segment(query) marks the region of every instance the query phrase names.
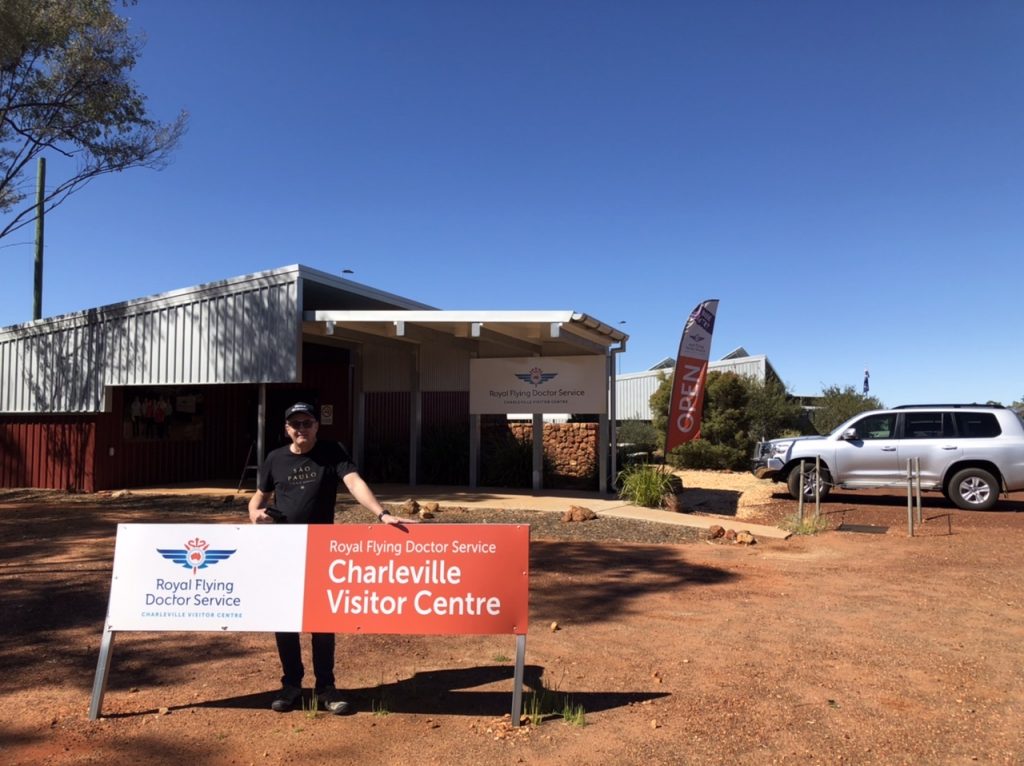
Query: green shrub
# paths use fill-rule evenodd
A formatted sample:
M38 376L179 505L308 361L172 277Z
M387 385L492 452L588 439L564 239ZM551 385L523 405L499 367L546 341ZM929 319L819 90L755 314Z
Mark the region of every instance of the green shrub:
M444 485L460 485L467 484L469 479L469 426L443 425L424 430L421 445L421 457L419 469L420 482L425 484Z
M625 420L617 427L616 438L619 444L628 444L630 452L654 452L658 447L658 434L654 426L645 421L633 420Z
M739 448L723 444L714 444L704 439L697 439L675 448L666 458L666 462L675 467L703 470L744 470L749 468L750 452Z
M758 440L778 436L783 430L801 427L803 411L799 403L787 393L783 383L770 376L764 383L730 372L713 371L708 373L702 412L701 438L709 443L726 445L740 451L746 459ZM669 401L671 394L671 376L661 375L661 383L650 399L654 427L662 445L668 422Z
M496 438L487 445L481 460L481 483L485 486L516 488L527 488L532 486L533 449L532 442L518 439L509 433Z
M815 408L810 415L810 419L818 434L827 434L848 419L862 412L883 408L882 402L875 397L860 393L852 386L831 385L823 388L821 395L818 397Z
M618 474L619 497L634 505L655 508L662 506L667 495L673 494L682 486L677 477L665 467L646 464L635 464L625 468Z
M620 467L635 462L651 462L660 446L657 432L651 424L644 421L628 420L623 422L616 428L616 441L617 463Z

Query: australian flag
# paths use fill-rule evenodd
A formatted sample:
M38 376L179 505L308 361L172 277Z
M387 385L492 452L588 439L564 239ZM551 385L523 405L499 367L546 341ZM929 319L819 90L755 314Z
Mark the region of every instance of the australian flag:
M869 382L870 374L867 368L864 370L863 389L863 394L867 395L869 391Z

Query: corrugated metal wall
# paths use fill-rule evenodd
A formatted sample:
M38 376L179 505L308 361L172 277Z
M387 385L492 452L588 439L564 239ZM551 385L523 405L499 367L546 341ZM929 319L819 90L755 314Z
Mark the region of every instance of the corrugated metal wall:
M422 430L418 481L427 484L464 485L469 483L470 424L468 391L426 391L421 394L422 410Z
M618 377L616 381L616 408L618 420L651 420L650 398L655 392L660 384L659 376L657 371Z
M108 445L98 444L96 463L116 462L123 478L118 485L128 487L191 482L239 477L246 462L248 447L254 436L257 393L255 386L212 386L201 389L203 400L202 438L195 440L176 440L168 439L134 440L121 439L113 457L108 454ZM130 395L132 389L126 389L124 395Z
M425 392L429 391L444 392L469 392L469 363L470 355L469 350L435 345L423 345L421 353L421 390ZM468 409L468 396L465 404Z
M363 386L365 391L410 391L412 384L416 348L411 345L367 344L362 347L363 365ZM422 391L469 391L469 352L463 349L453 348L432 344L424 344L419 347L420 387Z
M87 312L35 325L23 325L0 334L0 412L102 412L106 386L274 382L297 380L296 344L301 332L296 281L289 279L282 281L252 280L219 292L191 293Z
M765 378L766 361L764 356L758 356L726 360L721 360L709 363L709 372L715 371L720 372L731 372L764 382Z
M405 391L367 392L365 396L365 424L363 472L369 480L381 482L407 482L409 473L410 409L409 393Z
M434 483L468 483L469 417L468 413L469 355L468 350L424 343L419 348L419 374L422 442L418 464L419 480ZM364 451L364 473L374 481L404 482L408 479L410 428L410 392L413 388L414 365L416 351L415 347L387 344L366 344L362 349L365 420Z
M365 344L362 349L362 361L363 389L368 392L394 392L411 390L414 356L414 347L385 344Z
M93 456L96 426L95 421L69 417L51 417L44 420L19 418L0 421L0 487L31 487L66 490L70 488L85 491L94 491Z
M347 349L305 343L303 354L303 388L313 393L309 396L315 406L330 405L333 409L333 423L320 422L319 438L341 442L347 445L352 445L352 406L350 384L350 355ZM277 411L272 411L270 421L273 426L280 429L282 425L275 415ZM294 399L286 405L290 406Z
M78 490L88 492L112 488L191 482L240 476L246 461L246 452L254 434L257 393L255 386L213 386L200 389L204 400L202 438L188 440L126 438L125 431L131 429L124 419L124 396L132 396L133 388L117 389L113 397L113 412L108 414L50 416L28 415L0 416L0 487L29 487Z
M422 424L424 433L430 428L448 426L466 429L468 439L469 417L469 391L434 391L422 393Z

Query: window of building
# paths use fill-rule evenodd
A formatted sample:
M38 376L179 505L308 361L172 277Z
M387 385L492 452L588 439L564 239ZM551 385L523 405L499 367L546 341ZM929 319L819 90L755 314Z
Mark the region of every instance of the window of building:
M183 441L200 441L203 435L203 394L196 390L182 387L132 387L125 390L124 403L124 438L130 441L160 440Z

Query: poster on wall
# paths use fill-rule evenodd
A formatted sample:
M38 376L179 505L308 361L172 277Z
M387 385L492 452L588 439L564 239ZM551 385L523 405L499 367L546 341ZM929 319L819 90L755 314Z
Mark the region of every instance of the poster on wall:
M128 441L148 441L159 440L182 441L200 441L203 434L203 395L193 390L174 387L133 387L125 389L123 431L124 438Z
M334 412L333 405L329 404L325 404L320 406L320 424L326 426L333 425L334 421L333 414Z
M602 356L579 356L575 357L531 357L470 360L470 413L476 414L561 413L584 414L605 414L607 410L607 391L606 358Z

